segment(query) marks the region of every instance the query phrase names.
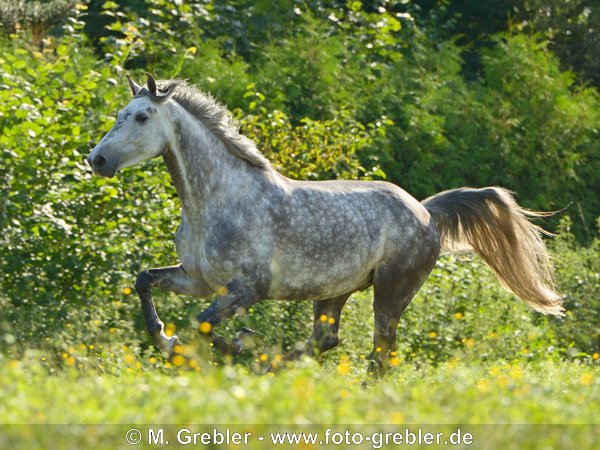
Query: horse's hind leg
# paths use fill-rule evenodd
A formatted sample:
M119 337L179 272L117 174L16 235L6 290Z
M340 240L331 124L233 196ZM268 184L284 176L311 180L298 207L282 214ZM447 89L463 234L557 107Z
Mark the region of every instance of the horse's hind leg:
M154 287L182 294L200 297L205 297L211 295L212 291L204 281L189 276L183 269L181 265L147 270L140 273L137 279L135 287L140 299L143 312L149 334L153 336L161 350L166 353L169 353L178 341L177 336L166 336L163 323L160 319L157 313L152 299L151 290Z
M435 263L435 258L425 264L405 270L400 270L396 267L387 266L376 269L374 276L374 317L375 321L373 350L369 356L369 362L368 375L378 378L384 375L389 365L390 353L396 351L396 340L397 328L400 317L428 276Z
M316 356L336 347L339 342L338 332L342 309L351 294L351 292L338 297L324 300L313 301L313 328L311 336L302 348L294 350L283 357L283 361L292 361L298 359L303 355ZM272 363L268 370L272 371L276 368Z

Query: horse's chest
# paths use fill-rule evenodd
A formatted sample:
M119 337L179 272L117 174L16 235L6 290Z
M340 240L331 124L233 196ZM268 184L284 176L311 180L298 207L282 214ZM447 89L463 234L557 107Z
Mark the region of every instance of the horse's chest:
M201 228L195 229L184 217L176 235L176 251L184 269L189 274L201 274L204 280L212 287L225 285L240 272L241 268L256 264L256 258L252 258L250 254L252 249L240 238L240 233L229 233L226 226Z
M200 250L201 246L201 234L194 231L184 215L181 223L177 231L175 238L176 251L180 261L186 273L193 275L194 274L201 274L201 254Z

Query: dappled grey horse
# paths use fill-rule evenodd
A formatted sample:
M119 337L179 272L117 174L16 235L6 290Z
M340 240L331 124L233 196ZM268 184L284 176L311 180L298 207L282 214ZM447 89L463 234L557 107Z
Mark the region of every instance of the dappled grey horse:
M529 222L528 218L546 215L520 208L508 191L495 187L479 189L464 188L446 191L420 202L392 183L377 181L331 181L311 182L288 179L276 171L249 139L238 133L226 108L180 79L157 82L149 74L145 88L128 78L133 98L118 114L116 122L87 158L95 174L112 178L118 170L157 156L163 156L182 205L182 219L176 235L176 249L181 263L173 266L146 270L139 275L136 284L148 330L163 351L171 351L178 338L166 336L151 297L151 287L199 297L217 297L197 318L219 349L238 348L214 333L214 327L225 319L244 312L262 299L313 300L314 331L303 349L290 353L285 359L320 353L337 346L341 310L352 293L373 286L375 326L369 371L377 376L384 373L396 344L396 332L400 316L431 272L442 248L452 251L477 251L504 285L540 313L562 315L561 297L553 287L551 267L541 236L543 230ZM333 319L324 323L319 319L324 315Z

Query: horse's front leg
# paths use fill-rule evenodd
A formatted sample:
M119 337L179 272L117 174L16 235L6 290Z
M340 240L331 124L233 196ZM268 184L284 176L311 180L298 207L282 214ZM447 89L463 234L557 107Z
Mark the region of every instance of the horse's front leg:
M207 297L213 294L213 292L203 279L194 278L187 274L180 265L161 268L151 269L141 272L137 279L135 287L140 299L142 308L148 331L154 338L161 350L166 353L170 353L175 344L179 343L177 336L166 336L163 323L160 319L156 311L151 294L151 289L154 287L177 293L199 297Z
M234 340L225 339L214 332L214 327L226 319L230 318L236 314L241 315L245 314L250 307L261 300L255 289L237 280L232 280L223 290L224 292L212 302L210 306L206 309L198 316L199 328L201 332L209 337L216 348L223 353L233 355L240 353L243 349L241 336ZM251 330L247 330L247 334L252 334Z

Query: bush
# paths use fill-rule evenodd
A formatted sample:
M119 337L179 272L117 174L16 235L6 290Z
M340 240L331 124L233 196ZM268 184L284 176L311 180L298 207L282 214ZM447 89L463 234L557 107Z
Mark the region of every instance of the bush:
M359 155L373 140L374 135L386 133L383 125L366 127L352 119L347 112L341 111L337 117L319 122L305 117L298 126L294 126L288 116L283 112L276 110L264 116L250 114L242 117L242 130L247 136L260 143L262 151L273 163L277 170L294 179L309 180L373 178L386 176L379 167L370 164L366 170L360 163Z
M116 111L126 100L124 84L116 90L113 68L99 63L85 47L81 36L75 33L65 38L47 40L47 47L41 52L22 49L18 38L3 38L0 44L3 50L0 60L0 122L4 131L0 137L2 160L0 167L0 192L3 199L0 209L2 291L11 303L4 318L9 323L29 323L14 330L18 342L35 342L43 337L61 333L66 323L82 322L92 326L93 319L108 327L119 318L105 301L116 295L115 288L137 271L146 254L171 255L171 246L153 236L173 233L168 220L153 220L175 214L174 194L166 182L166 177L151 177L141 170L124 173L125 184L93 178L84 160L90 149L112 124ZM138 192L127 190L128 181L134 186L145 185ZM151 205L151 209L144 209L142 205Z
M557 61L537 38L520 35L496 36L496 46L483 53L484 79L466 83L461 74L461 49L451 42L440 44L432 42L416 30L410 52L389 70L372 92L362 91L360 97L366 98L367 111L377 110L395 123L395 127L389 127L385 139L378 141L382 167L389 177L420 199L452 187L500 185L516 191L523 205L534 209L558 210L573 203L570 213L574 221L574 230L578 236L589 239L593 234L593 222L600 212L600 201L596 194L600 185L597 151L600 135L597 130L599 97L596 90L576 86L570 73L561 71ZM545 225L554 230L557 224L551 222Z
M0 26L8 33L14 33L20 30L27 31L34 45L39 45L44 37L55 27L63 22L68 15L69 10L75 5L75 0L48 0L44 1L18 0L0 0Z

